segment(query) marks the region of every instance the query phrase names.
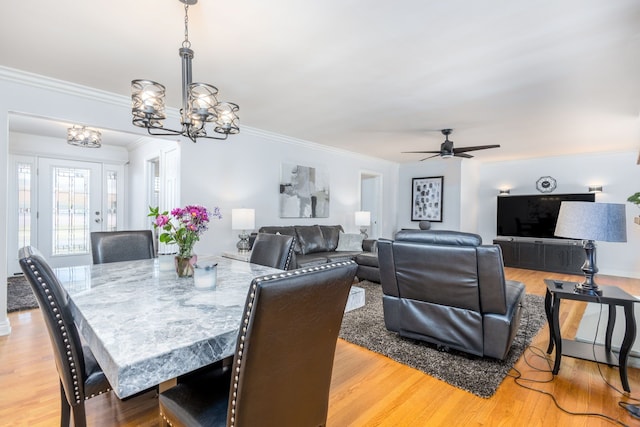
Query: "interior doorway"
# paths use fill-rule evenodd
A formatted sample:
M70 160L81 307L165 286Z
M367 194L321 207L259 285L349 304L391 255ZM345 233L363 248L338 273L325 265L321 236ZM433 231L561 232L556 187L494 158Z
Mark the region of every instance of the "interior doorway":
M368 229L368 235L370 239L376 239L380 237L382 227L381 220L382 216L383 196L382 175L374 172L363 172L360 172L360 210L371 212L371 223Z

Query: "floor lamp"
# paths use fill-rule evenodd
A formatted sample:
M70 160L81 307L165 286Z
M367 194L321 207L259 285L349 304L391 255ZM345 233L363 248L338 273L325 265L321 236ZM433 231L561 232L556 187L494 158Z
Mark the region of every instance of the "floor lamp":
M560 208L555 230L555 236L583 240L583 247L586 253L586 259L582 267L585 277L584 282L575 285L575 292L593 295L602 295L595 281L594 277L598 270L596 263L596 250L595 241L620 242L626 242L626 217L624 204L585 202L562 202Z

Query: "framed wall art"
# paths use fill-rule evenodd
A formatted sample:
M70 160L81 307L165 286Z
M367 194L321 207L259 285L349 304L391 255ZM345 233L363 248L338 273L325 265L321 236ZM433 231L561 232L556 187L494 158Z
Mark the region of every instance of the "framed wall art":
M279 212L280 218L329 218L330 197L329 188L329 175L327 170L323 169L289 163L282 163L281 168Z
M443 186L443 176L432 177L412 178L412 195L411 220L416 221L427 220L433 222L442 222Z

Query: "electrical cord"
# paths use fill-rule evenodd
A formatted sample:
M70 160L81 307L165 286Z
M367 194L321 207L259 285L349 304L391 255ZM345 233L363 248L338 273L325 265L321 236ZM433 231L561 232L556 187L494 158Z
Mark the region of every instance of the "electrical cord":
M543 384L552 382L555 376L552 374L551 361L550 357L541 349L530 344L523 353L523 358L528 367L539 372L547 372L551 374L551 378L547 380L539 380L523 377L522 373L515 367L511 368L516 372L517 375L507 374L514 379L514 383L521 387L550 397L555 406L561 411L569 415L578 416L597 417L623 427L629 427L628 425L619 420L604 414L593 412L576 412L570 411L562 407L552 393L534 387L526 384L524 382ZM531 352L534 356L538 357L546 361L549 370L534 367L527 358L527 350ZM632 405L627 402L618 402L620 406L626 409L633 417L640 418L640 408L636 405ZM528 323L531 321L531 312L525 308ZM528 342L528 337L525 333L524 340L524 345ZM604 377L598 365L601 377L604 379ZM595 352L595 336L593 347ZM611 387L609 383L605 381Z
M599 331L602 315L603 305L598 295L596 293L596 301L600 304L600 308L593 341L592 346L593 359L596 363L599 374L604 383L613 390L625 396L625 393L610 383L605 377L601 369L601 363L597 361L595 353L596 344L598 331ZM625 401L619 401L618 405L627 411L634 418L640 419L640 405L636 405ZM640 399L626 395L627 399L638 402L640 402ZM610 311L611 306L607 307Z

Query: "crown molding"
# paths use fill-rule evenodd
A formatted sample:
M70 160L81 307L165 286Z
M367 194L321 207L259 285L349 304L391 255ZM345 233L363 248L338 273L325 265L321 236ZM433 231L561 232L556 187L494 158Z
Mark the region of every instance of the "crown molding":
M130 107L130 97L120 95L67 81L61 80L3 66L0 66L0 80L8 81L48 90L93 100L118 106ZM241 133L277 142L343 155L373 159L380 161L381 159L342 149L263 130L242 124ZM179 108L166 107L167 118L179 119ZM138 145L142 143L147 135L141 135Z
M25 85L81 97L119 106L128 106L131 100L128 97L66 81L40 75L20 70L9 68L4 66L0 66L0 79Z

